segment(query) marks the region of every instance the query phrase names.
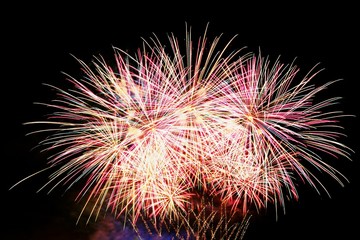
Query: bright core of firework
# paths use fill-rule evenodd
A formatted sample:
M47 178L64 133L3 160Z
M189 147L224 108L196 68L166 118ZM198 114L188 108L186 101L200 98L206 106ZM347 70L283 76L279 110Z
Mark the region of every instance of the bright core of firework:
M329 174L341 184L346 178L322 159L322 153L349 158L349 149L338 141L340 135L337 124L342 112L326 110L339 101L336 97L315 102L315 96L335 81L317 87L310 83L319 71L312 70L302 78L297 79L299 68L293 64L285 65L278 60L273 63L268 59L256 54L240 54L242 48L227 55L230 42L217 52L218 37L209 45L205 34L197 43L194 48L190 32L186 38L186 47L184 56L175 36L168 36L171 48L170 54L157 38L152 39L134 56L115 48L115 64L112 68L103 58L96 58L91 67L79 60L85 77L78 80L68 75L68 79L73 85L73 89L67 91L56 87L58 94L54 102L43 104L54 109L53 114L45 121L30 122L52 126L39 131L54 132L40 144L46 150L58 149L48 163L53 167L58 167L44 187L53 184L52 188L64 183L71 186L80 179L86 180L78 198L88 195L88 201L96 199L91 211L95 214L104 208L110 210L117 216L125 216L135 223L144 216L155 222L164 222L179 226L189 226L188 213L200 212L208 207L222 206L245 215L251 209L262 210L270 204L284 207L286 197L298 199L297 182L298 178L316 188L323 185L306 166L312 166Z

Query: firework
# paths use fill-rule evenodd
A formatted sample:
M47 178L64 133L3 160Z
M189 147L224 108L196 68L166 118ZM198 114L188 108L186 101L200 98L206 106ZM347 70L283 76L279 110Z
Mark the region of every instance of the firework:
M98 216L103 209L109 210L120 219L128 219L134 227L142 219L148 219L161 236L163 225L179 233L185 228L187 234L201 238L217 233L233 229L231 235L241 236L241 230L246 228L248 221L248 213L265 209L269 204L285 207L285 198L298 199L297 184L299 179L317 190L319 186L326 189L307 166L311 166L330 175L341 184L347 179L322 159L322 153L349 158L351 150L339 142L338 119L344 115L338 111L326 111L340 99L332 98L315 102L317 94L336 81L319 86L310 83L318 73L315 68L299 79L299 68L294 65L284 65L278 60L273 63L259 54L242 54L242 48L227 54L231 40L218 51L219 37L209 44L205 33L195 46L188 31L184 55L176 37L169 36L171 51L167 52L162 43L156 38L144 42L144 47L134 56L114 47L114 68L101 57L96 57L91 66L78 59L85 77L79 79L66 75L73 88L67 91L50 85L59 93L54 101L43 105L53 108L54 112L47 120L27 123L45 125L39 132L53 132L40 145L47 151L56 151L49 160L49 168L57 168L42 189L49 187L50 191L61 184L71 187L82 179L85 183L78 195L78 199L87 198L84 209L91 204L90 216ZM241 225L229 225L239 214L242 220Z

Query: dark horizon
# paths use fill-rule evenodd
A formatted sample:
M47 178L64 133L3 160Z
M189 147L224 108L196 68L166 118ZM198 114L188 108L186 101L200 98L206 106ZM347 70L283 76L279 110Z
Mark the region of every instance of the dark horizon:
M354 239L358 234L359 215L358 192L360 184L358 146L359 139L358 70L359 38L356 33L358 18L354 14L356 7L343 5L334 6L327 12L307 7L297 13L280 10L269 11L265 8L255 16L250 14L216 14L222 10L198 12L156 12L146 8L126 18L117 17L115 9L110 6L89 11L70 7L40 10L11 9L13 19L11 24L5 24L4 42L5 55L3 98L3 127L5 134L3 141L3 171L4 185L3 190L5 214L3 221L3 239L15 240L26 239L87 239L98 227L98 223L92 222L86 227L83 222L76 226L77 213L81 207L74 202L75 188L64 194L65 187L61 187L48 195L46 191L36 192L46 182L51 170L40 174L26 181L9 191L10 187L18 181L44 167L46 153L41 153L38 148L33 149L42 138L37 135L25 135L36 128L23 124L27 122L41 120L48 113L46 108L33 103L36 102L48 102L54 98L54 92L43 83L67 87L64 73L75 76L81 76L80 66L71 55L88 63L96 56L103 55L109 62L113 61L113 46L127 51L134 56L137 50L142 47L142 38L148 40L156 34L163 43L168 44L167 35L172 32L179 38L185 37L185 24L191 27L194 41L202 36L207 25L209 42L223 33L219 45L221 49L234 35L238 35L229 48L236 50L243 47L247 47L243 52L260 52L274 60L279 56L282 63L289 64L294 60L303 75L320 62L318 69L325 68L315 79L314 83L319 84L338 79L344 79L326 89L323 94L330 97L342 97L336 109L343 110L345 115L356 115L341 119L340 125L347 136L342 139L343 143L355 151L351 156L353 162L343 158L328 160L350 180L343 187L325 174L314 172L323 182L329 191L331 198L322 189L320 195L309 185L299 187L299 201L288 201L285 216L280 208L277 221L271 208L268 215L253 217L243 240L262 239Z

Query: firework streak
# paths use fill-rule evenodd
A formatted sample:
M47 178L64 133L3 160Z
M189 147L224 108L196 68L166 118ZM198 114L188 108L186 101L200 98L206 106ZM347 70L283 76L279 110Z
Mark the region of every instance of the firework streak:
M110 67L102 57L95 58L91 67L78 59L85 77L79 80L67 75L74 88L66 91L53 86L58 92L56 99L43 105L56 109L47 120L27 123L49 126L37 132L49 131L54 133L39 144L47 151L58 150L49 160L50 167L57 168L43 188L50 186L50 191L57 186L66 184L70 187L81 179L86 183L77 196L87 198L85 207L91 204L91 215L97 216L102 209L108 210L120 219L125 219L135 227L137 222L151 222L159 236L169 225L180 236L184 228L188 239L190 235L197 239L206 237L214 238L217 233L240 236L247 226L248 214L265 209L269 204L285 207L285 199L298 199L298 193L296 187L299 180L318 190L319 186L327 191L310 169L314 168L328 174L342 185L346 178L323 160L321 156L349 158L350 149L339 142L338 118L345 116L339 111L326 111L337 102L337 97L315 102L315 96L335 81L316 87L310 82L319 73L314 68L298 81L299 68L292 64L284 65L277 60L273 63L259 54L240 54L242 49L226 54L231 41L218 51L218 37L209 45L205 34L194 46L189 32L186 38L186 55L182 54L179 42L173 35L169 36L171 51L167 53L162 43L156 38L144 42L144 47L133 56L115 48L115 67ZM235 228L230 220L239 218L234 215L241 216L243 222Z

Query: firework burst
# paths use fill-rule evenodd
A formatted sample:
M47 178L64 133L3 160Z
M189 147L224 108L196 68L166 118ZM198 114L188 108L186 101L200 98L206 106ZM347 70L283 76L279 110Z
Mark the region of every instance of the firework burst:
M205 34L195 46L188 31L184 55L175 36L169 36L171 50L169 54L158 39L154 38L133 56L115 48L115 67L110 67L103 57L95 58L91 66L78 59L85 77L80 79L67 76L74 89L68 91L52 86L59 93L54 101L43 105L54 108L54 112L47 120L27 123L49 126L37 132L49 131L54 133L39 144L47 151L57 151L49 160L50 168L57 168L43 188L50 187L50 191L61 184L71 187L80 180L86 181L78 195L79 199L88 196L84 208L91 203L91 215L97 216L102 209L109 210L120 219L125 216L134 227L140 219L149 219L161 236L160 226L169 226L177 232L187 228L187 234L201 238L219 232L225 237L223 229L231 229L230 224L236 213L242 216L243 224L233 228L241 232L247 225L249 211L265 209L270 204L284 207L286 198L298 199L297 180L301 180L316 189L323 185L306 166L310 164L319 170L327 173L342 185L346 178L322 159L321 153L348 158L351 150L339 142L338 119L344 115L337 111L326 111L340 99L332 98L317 102L314 97L335 81L317 87L310 83L319 71L311 70L304 78L298 79L299 68L294 65L283 65L278 60L273 63L259 54L240 54L242 49L226 54L231 41L218 51L219 36L209 45ZM219 224L213 228L216 215ZM243 234L231 232L232 236Z

